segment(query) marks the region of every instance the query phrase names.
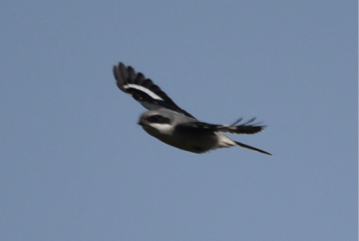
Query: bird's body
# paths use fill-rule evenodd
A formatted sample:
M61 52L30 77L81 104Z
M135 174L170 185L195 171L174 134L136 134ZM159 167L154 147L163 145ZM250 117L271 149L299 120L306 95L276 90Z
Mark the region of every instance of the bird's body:
M255 120L253 119L243 124L235 125L242 119L231 125L214 125L199 121L186 111L177 106L162 90L149 79L146 79L142 73L136 73L131 66L126 67L124 64L120 63L114 67L114 75L118 86L121 90L130 95L144 106L148 110L141 115L138 124L142 126L145 131L152 136L167 144L183 150L195 153L201 153L220 148L234 146L239 146L270 155L270 153L242 143L237 142L224 135L223 132L242 134L253 134L261 131L265 126L250 124Z
M162 116L167 114L170 116L174 116L171 121L171 124L162 124L150 123L146 122L148 116L152 116L158 114L157 111L148 111L142 114L139 123L147 133L156 138L167 144L178 148L184 150L196 153L202 153L208 150L213 149L217 145L218 141L218 134L211 131L191 130L187 130L186 128L182 128L178 127L178 124L185 120L183 116L173 111L166 109L160 109L159 112ZM196 134L195 131L202 132L200 135ZM197 120L193 118L193 122Z

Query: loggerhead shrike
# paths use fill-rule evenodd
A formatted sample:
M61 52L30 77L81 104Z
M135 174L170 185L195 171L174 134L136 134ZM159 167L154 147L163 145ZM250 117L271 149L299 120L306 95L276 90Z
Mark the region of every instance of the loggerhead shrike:
M202 153L219 148L235 146L239 146L269 155L271 154L262 150L233 140L222 133L224 132L242 134L254 134L260 132L265 126L253 124L254 118L242 124L237 124L243 119L240 119L231 125L218 125L205 123L198 120L189 113L179 107L156 85L151 80L147 78L140 72L136 73L134 69L130 66L126 66L121 62L116 66L114 66L113 70L117 85L122 91L130 95L148 110L141 115L138 124L142 126L147 133L165 143L174 147L187 151L195 153Z

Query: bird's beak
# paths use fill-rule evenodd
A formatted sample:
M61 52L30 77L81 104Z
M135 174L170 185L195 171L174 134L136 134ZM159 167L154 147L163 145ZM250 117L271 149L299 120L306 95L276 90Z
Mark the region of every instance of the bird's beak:
M139 125L144 126L145 124L143 120L141 118L138 122Z

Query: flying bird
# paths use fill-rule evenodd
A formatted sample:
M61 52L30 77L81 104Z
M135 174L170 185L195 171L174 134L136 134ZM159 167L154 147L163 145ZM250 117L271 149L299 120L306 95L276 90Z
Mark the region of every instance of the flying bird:
M192 115L175 104L172 99L155 84L141 73L136 71L130 66L126 66L121 62L113 67L113 72L118 87L124 92L130 95L148 110L141 115L138 123L147 133L165 143L174 147L187 151L195 153L202 153L215 149L235 146L239 146L268 155L272 155L266 151L232 140L223 133L247 134L254 134L262 131L265 126L253 124L255 118L241 124L242 118L231 125L223 125L211 124L200 121Z

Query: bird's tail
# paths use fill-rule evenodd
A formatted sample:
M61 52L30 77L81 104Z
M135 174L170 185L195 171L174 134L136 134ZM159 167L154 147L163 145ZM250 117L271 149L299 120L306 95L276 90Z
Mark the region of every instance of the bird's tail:
M241 147L242 147L255 151L265 154L272 156L272 154L265 151L251 146L235 141L234 142L235 144Z
M272 154L263 150L247 145L233 140L228 137L224 135L220 135L219 138L219 148L223 148L227 147L236 146L234 145L249 149L255 151L272 156Z

